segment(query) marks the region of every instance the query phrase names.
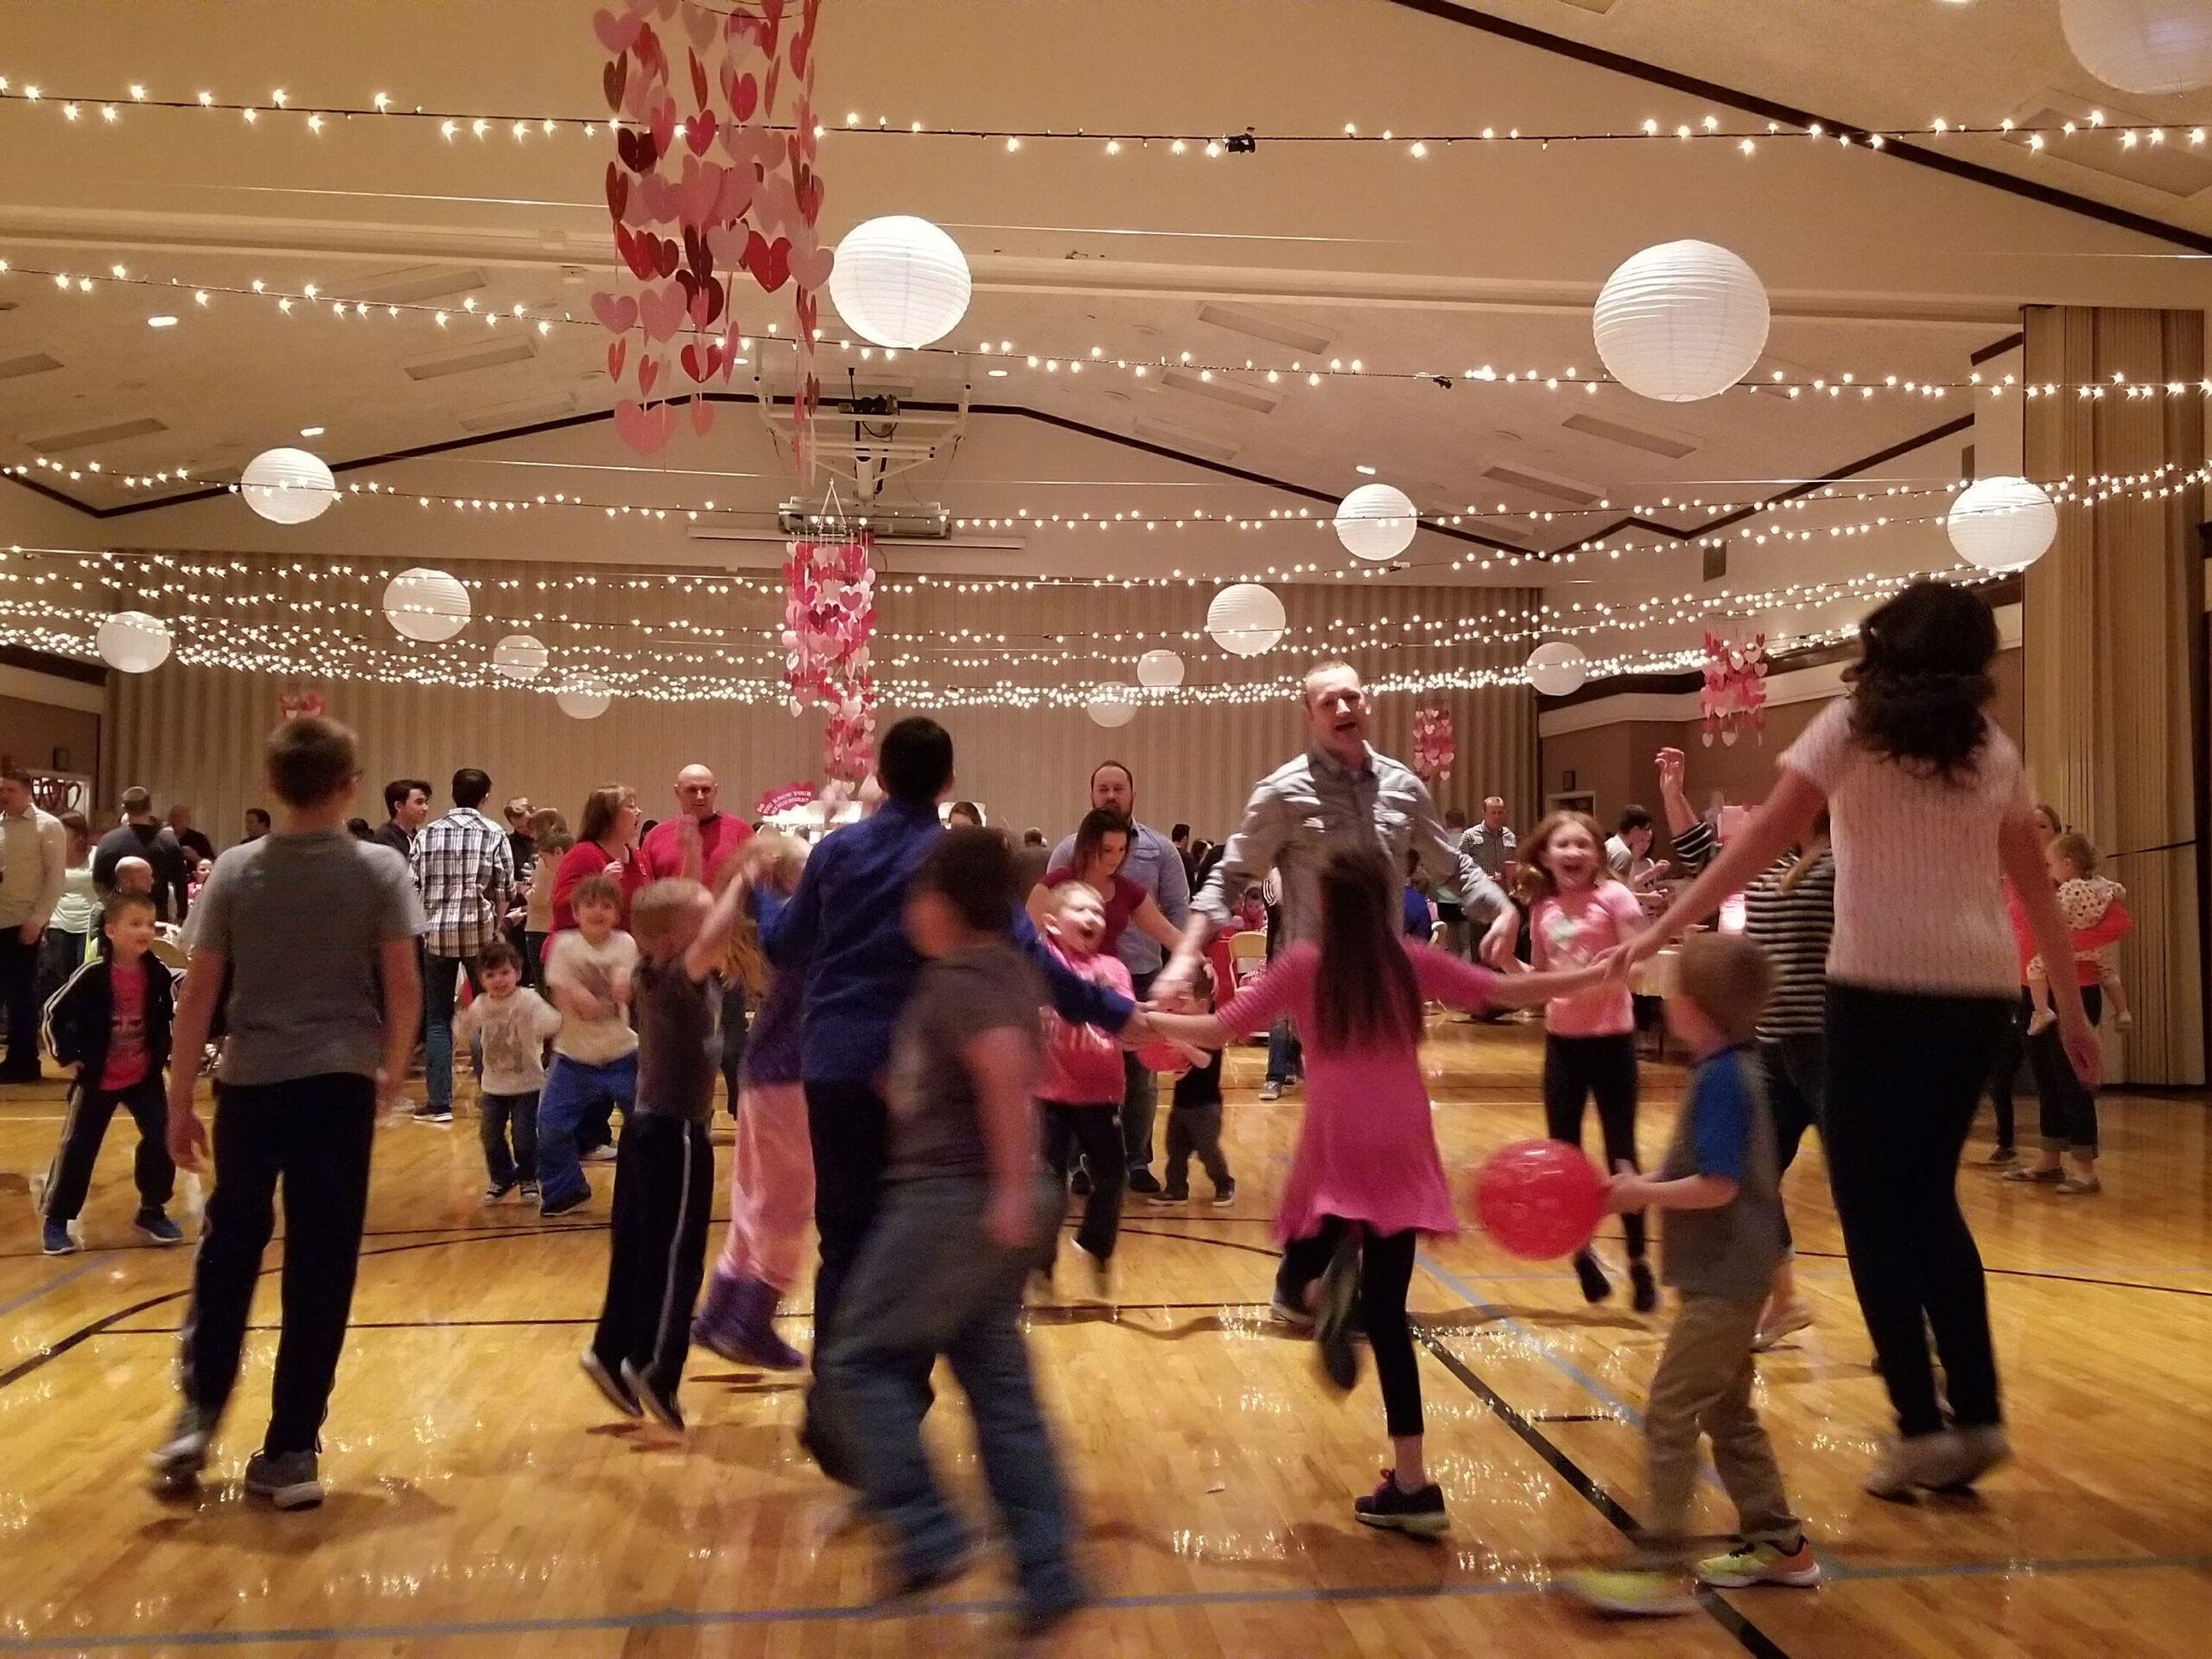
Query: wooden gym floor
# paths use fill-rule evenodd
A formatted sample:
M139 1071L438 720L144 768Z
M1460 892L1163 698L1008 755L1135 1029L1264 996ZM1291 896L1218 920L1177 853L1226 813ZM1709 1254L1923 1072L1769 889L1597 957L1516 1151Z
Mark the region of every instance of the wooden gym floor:
M1065 1654L1465 1656L1614 1651L1643 1656L2132 1655L2204 1653L2212 1611L2212 1145L2202 1099L2110 1097L2103 1195L2074 1199L1998 1181L1972 1145L1961 1182L1986 1255L2017 1459L1973 1498L1890 1506L1857 1490L1887 1413L1852 1298L1815 1147L1786 1186L1817 1325L1761 1363L1762 1408L1829 1575L1824 1587L1718 1595L1695 1617L1627 1627L1597 1622L1545 1590L1560 1570L1611 1558L1641 1500L1639 1408L1665 1320L1583 1303L1564 1267L1513 1262L1477 1234L1427 1247L1415 1282L1432 1465L1452 1506L1452 1529L1438 1547L1360 1529L1349 1502L1373 1484L1386 1445L1372 1376L1341 1403L1319 1382L1308 1348L1268 1326L1272 1208L1300 1116L1299 1097L1259 1105L1260 1053L1231 1055L1228 1148L1242 1191L1233 1210L1130 1208L1113 1308L1070 1304L1036 1312L1031 1344L1080 1507L1082 1560L1100 1599L1052 1646ZM1008 1599L1002 1558L895 1618L869 1610L886 1581L878 1543L794 1447L798 1384L693 1354L689 1446L613 1420L575 1368L604 1271L604 1205L550 1224L511 1205L484 1210L473 1116L447 1131L401 1123L382 1134L353 1331L325 1435L326 1505L282 1516L245 1501L236 1484L267 1408L276 1248L239 1392L200 1499L168 1506L143 1491L143 1459L175 1408L169 1380L189 1254L140 1246L130 1231L130 1123L117 1121L85 1216L86 1254L45 1259L26 1190L59 1132L61 1089L0 1090L0 1652L160 1652L193 1648L340 1655L897 1655L995 1643ZM1490 1148L1537 1131L1535 1033L1439 1022L1429 1051L1440 1136L1456 1184ZM946 1389L931 1425L951 1479L972 1507L980 1491L957 1389ZM1643 1147L1662 1144L1681 1073L1646 1066Z

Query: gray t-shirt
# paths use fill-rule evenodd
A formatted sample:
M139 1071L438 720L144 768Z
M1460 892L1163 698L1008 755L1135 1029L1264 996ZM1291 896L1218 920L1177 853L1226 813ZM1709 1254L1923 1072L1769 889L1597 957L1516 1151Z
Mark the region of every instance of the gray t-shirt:
M711 1120L714 1085L719 1072L722 1044L720 1017L723 986L716 975L694 982L679 960L664 963L641 957L633 971L632 1008L638 1032L639 1069L633 1111L639 1116L679 1119L704 1125Z
M1032 1092L1041 1056L1040 1007L1046 999L1042 977L1028 960L1009 944L994 942L929 962L899 1016L893 1036L888 1097L893 1122L893 1148L887 1179L988 1173L976 1094L963 1052L972 1039L988 1031L1008 1027L1025 1038L1032 1074L1024 1089Z
M383 1005L378 957L385 944L415 938L424 925L408 863L388 849L357 840L343 828L303 834L275 834L229 849L220 855L194 909L195 948L221 954L230 970L225 1011L228 1033L218 1074L224 1083L253 1086L335 1072L374 1077L383 1056Z

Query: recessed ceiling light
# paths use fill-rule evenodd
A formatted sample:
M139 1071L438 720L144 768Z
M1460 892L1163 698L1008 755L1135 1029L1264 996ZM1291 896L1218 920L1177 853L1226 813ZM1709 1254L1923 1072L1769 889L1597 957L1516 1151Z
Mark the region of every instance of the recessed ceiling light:
M148 321L148 327L157 329L172 327L177 325L178 318L171 315L161 315L149 317Z
M1376 468L1371 466L1363 464L1356 466L1356 471L1359 474L1365 476L1375 476L1376 473Z
M302 427L300 430L300 435L303 438L312 439L322 435L326 429L321 426Z
M1007 378L1009 372L1004 369L994 368L988 371L989 378Z

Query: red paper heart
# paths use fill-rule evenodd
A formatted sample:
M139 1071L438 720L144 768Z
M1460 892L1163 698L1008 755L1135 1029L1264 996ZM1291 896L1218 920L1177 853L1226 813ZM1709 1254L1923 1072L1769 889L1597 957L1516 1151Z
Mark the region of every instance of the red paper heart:
M717 121L712 111L702 109L687 122L685 127L685 141L693 156L702 156L714 141L717 129Z
M610 380L619 383L626 362L627 344L626 337L618 339L609 345L607 359L607 372Z
M688 54L694 104L703 107L707 103L709 85L706 71L696 50Z
M637 39L643 27L641 20L633 15L619 16L608 11L602 10L594 14L593 20L594 30L601 44L610 54L624 54Z
M613 423L622 440L638 454L650 455L664 447L675 430L673 410L665 404L645 407L632 401L617 404L613 412Z
M708 276L690 296L688 312L696 327L703 328L710 326L721 314L726 300L726 289L719 279Z
M740 122L750 121L758 105L760 88L758 78L748 73L736 78L734 84L729 90L728 101L733 112Z
M702 382L711 378L724 364L725 350L721 343L702 344L696 340L685 344L680 354L680 359L686 372L694 382Z
M649 126L657 154L666 155L674 143L674 132L677 118L677 107L672 97L662 100L652 111Z
M661 361L654 357L641 358L639 366L639 383L641 394L649 396L661 372Z
M807 61L810 53L814 33L813 20L810 18L805 26L793 37L790 55L790 61L794 74L804 76L807 72Z
M791 245L787 239L779 237L772 244L755 232L748 239L745 257L746 264L765 291L774 293L788 281Z
M610 162L607 167L605 176L605 190L611 219L618 223L623 219L629 198L629 175Z
M618 223L612 229L618 252L632 275L641 280L648 279L655 275L652 238L649 234L633 233L626 226Z
M637 301L626 295L595 292L590 299L594 315L602 326L618 336L624 335L638 323L639 309ZM618 226L618 238L622 234Z
M639 29L636 50L640 66L656 80L666 80L670 72L669 62L658 36L650 25L641 23Z
M801 339L811 340L815 334L818 321L818 299L815 291L802 289L798 294L794 307Z
M798 207L804 223L810 227L817 224L825 188L822 177L817 174L810 174L798 198Z
M771 118L773 114L781 73L781 61L776 60L770 63L763 91L764 109Z
M696 435L702 437L708 435L712 427L714 416L713 406L703 397L695 396L690 401L691 425Z
M624 52L617 54L605 67L602 73L602 82L607 105L611 111L620 112L622 107L622 97L627 76L629 60L627 53Z
M671 240L654 238L656 245L654 250L654 265L657 274L664 278L673 274L679 262L681 251L677 244Z
M635 173L644 174L652 170L660 151L652 135L649 132L625 127L616 133L617 155L625 166Z
M713 268L712 255L707 243L705 232L693 225L686 224L682 232L686 268L678 273L678 280L688 287L695 285L696 280L710 275Z

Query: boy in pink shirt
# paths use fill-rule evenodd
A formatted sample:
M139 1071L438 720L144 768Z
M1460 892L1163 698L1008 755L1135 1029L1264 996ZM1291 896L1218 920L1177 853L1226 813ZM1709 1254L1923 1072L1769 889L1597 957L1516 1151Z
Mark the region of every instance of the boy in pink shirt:
M1097 1295L1103 1300L1110 1291L1109 1269L1127 1181L1127 1160L1118 1114L1125 1084L1121 1050L1111 1036L1088 1025L1071 1025L1048 1011L1045 1015L1046 1060L1037 1094L1043 1109L1043 1143L1046 1164L1064 1185L1075 1153L1081 1152L1091 1184L1073 1248L1091 1270ZM1045 928L1049 946L1073 973L1126 996L1134 995L1130 974L1116 956L1103 950L1106 931L1106 904L1095 887L1071 879L1053 887Z

